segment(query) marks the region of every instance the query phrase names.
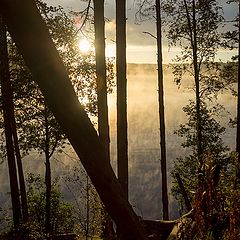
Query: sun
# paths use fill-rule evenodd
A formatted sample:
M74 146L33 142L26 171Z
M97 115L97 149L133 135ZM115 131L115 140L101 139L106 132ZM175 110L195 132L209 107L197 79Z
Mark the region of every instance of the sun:
M83 53L88 53L89 52L91 48L91 44L88 40L84 39L83 39L79 41L79 50Z
M110 45L106 45L106 50L105 48L106 56L107 57L111 58L115 57L115 53L116 49L115 50L115 45L109 44Z

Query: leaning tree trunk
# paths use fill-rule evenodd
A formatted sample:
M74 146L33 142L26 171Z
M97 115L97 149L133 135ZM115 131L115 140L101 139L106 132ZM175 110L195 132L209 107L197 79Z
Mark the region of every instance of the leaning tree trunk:
M163 219L168 221L169 217L168 204L168 196L167 177L166 156L166 148L165 129L165 125L164 104L164 99L163 78L163 69L162 48L162 34L161 13L161 5L160 0L156 0L156 13L157 17L156 21L157 21L156 25L157 31L157 48L158 70L158 92L159 110L160 132L160 140L161 158L161 162L162 184L162 193L163 215Z
M52 41L45 25L33 0L18 1L16 0L2 0L0 3L0 12L4 15L9 31L13 38L19 50L23 55L24 59L40 88L49 106L79 157L107 209L120 230L122 238L126 240L146 240L145 233L139 219L126 199L119 183L107 159L105 151L94 128L90 120L80 104L76 95L65 68Z
M16 165L15 161L14 148L13 138L11 124L13 121L9 106L11 105L11 91L9 88L10 77L9 70L8 56L7 47L6 28L3 21L2 17L0 15L0 74L1 92L2 96L2 104L4 124L5 131L6 145L7 156L9 173L10 182L10 186L12 205L13 216L14 226L17 231L20 223L21 217L21 207L20 203L18 183Z
M128 149L127 126L127 88L126 65L126 0L116 0L116 60L117 82L117 152L118 174L118 178L121 185L127 198L128 196Z

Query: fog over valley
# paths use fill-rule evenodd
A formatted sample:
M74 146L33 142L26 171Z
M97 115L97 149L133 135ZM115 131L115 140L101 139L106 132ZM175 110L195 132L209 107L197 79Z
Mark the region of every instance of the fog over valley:
M129 155L129 189L130 201L137 213L142 217L148 219L158 219L162 218L161 202L160 169L159 130L158 109L157 74L156 65L152 64L128 64L128 133ZM182 109L189 101L189 99L194 99L194 92L191 87L193 83L185 78L179 87L174 81L171 66L165 64L164 72L165 121L166 129L167 159L169 195L171 186L171 178L170 173L173 166L173 162L177 157L186 155L188 150L181 147L182 139L175 134L173 130L177 130L180 124L186 122L186 117ZM61 181L61 189L64 193L65 198L74 202L72 195L64 182L64 178L72 174L73 167L79 166L78 161L72 150L67 147L64 153L56 153L51 159L53 174L53 178L57 176L60 183ZM223 137L225 143L233 150L235 143L235 129L229 127L228 123L230 118L234 118L236 114L236 98L232 95L230 91L222 91L218 97L218 102L226 107L219 118L226 128L226 132ZM111 161L114 171L116 171L116 95L114 91L109 97L109 113L111 144ZM10 208L10 201L8 172L6 161L0 165L0 206L4 209ZM30 173L41 174L44 178L44 157L35 152L23 158L23 165L25 172ZM173 219L177 217L179 208L170 194L170 217ZM85 174L82 175L85 179Z

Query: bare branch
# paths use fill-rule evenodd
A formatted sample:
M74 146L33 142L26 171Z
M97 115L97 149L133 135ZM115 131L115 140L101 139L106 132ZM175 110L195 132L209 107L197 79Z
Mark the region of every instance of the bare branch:
M141 32L148 35L149 35L153 38L157 40L157 37L152 34L148 32Z

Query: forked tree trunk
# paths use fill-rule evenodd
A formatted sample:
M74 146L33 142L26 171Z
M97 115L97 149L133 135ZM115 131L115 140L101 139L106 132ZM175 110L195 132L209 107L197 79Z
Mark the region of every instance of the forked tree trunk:
M66 135L74 148L108 211L117 225L121 233L122 238L126 240L146 240L145 233L139 219L126 199L119 183L107 159L105 151L93 126L79 102L69 78L66 70L52 41L45 25L33 0L18 1L16 0L2 0L0 3L0 12L4 15L9 31L15 42L19 50L23 55L24 59L40 88L49 106Z
M162 33L161 12L161 5L160 0L156 0L156 13L157 17L156 21L157 35L157 43L158 75L158 90L159 112L160 132L160 136L161 162L162 184L162 195L163 213L163 217L164 221L169 219L168 203L168 197L167 176L167 170L166 149L165 128L165 124L164 103L164 99L163 78L163 69L162 48Z
M13 98L13 94L10 80L10 76L5 79L6 88L8 92L8 112L10 116L11 114L11 120L12 120L10 124L11 126L12 137L14 148L14 153L16 160L17 166L17 170L19 182L20 196L21 201L21 206L23 222L27 222L28 220L28 210L27 197L25 183L21 157L18 140L16 123L15 118L14 107ZM7 41L6 44L6 54L8 54L7 51ZM4 49L4 45L0 45L3 46L3 51Z
M126 0L116 0L116 60L117 82L117 154L118 174L118 178L121 185L127 198L128 196L128 148L127 125L127 88L126 65Z
M0 75L1 90L2 98L2 104L4 124L6 144L7 156L8 165L10 182L10 186L12 205L13 216L14 226L17 231L20 223L21 217L21 207L20 203L18 183L17 174L14 151L13 135L12 132L11 124L13 121L9 106L11 105L11 91L9 87L10 78L9 69L6 33L6 28L3 20L1 16L0 17Z
M10 102L12 102L11 106L12 105L10 109L13 121L12 126L11 124L12 129L13 139L15 153L17 164L19 182L20 194L21 199L22 215L23 221L25 224L28 220L28 209L27 196L25 182L24 175L23 171L22 160L20 152L18 139L16 125L14 112L14 108L13 101ZM12 97L11 100L13 100Z

